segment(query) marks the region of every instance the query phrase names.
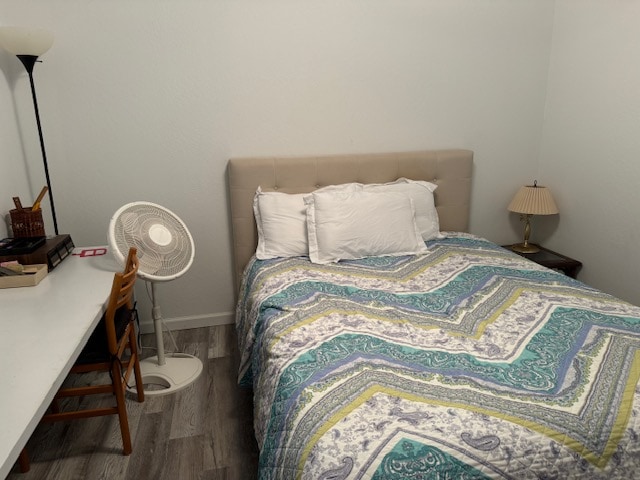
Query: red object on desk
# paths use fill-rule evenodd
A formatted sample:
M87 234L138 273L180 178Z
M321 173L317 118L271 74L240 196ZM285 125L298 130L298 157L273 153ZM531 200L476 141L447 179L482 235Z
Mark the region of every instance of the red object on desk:
M92 257L106 255L107 251L106 247L95 247L93 248L87 248L73 253L74 256L85 257Z

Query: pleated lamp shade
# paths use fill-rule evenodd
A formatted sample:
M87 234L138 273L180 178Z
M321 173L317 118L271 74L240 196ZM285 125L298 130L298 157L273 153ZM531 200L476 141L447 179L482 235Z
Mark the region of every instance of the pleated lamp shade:
M508 206L508 210L517 213L529 215L550 215L560 213L550 191L547 187L539 186L535 183L531 186L522 186L518 191Z

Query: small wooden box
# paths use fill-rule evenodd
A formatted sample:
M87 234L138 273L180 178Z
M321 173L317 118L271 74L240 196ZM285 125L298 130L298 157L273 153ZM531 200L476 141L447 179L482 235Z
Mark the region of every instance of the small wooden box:
M4 276L0 277L0 288L8 288L34 286L36 285L48 274L48 266L45 264L35 264L33 265L24 265L24 275L18 275Z

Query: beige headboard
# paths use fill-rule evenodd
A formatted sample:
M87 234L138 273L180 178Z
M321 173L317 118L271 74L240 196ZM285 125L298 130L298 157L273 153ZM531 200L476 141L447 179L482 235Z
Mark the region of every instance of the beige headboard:
M436 183L435 200L439 216L441 231L468 231L473 153L468 150L436 150L395 153L321 156L317 157L286 157L234 158L229 161L228 173L236 282L240 279L244 268L254 253L257 245L257 234L252 205L255 192L259 185L265 191L279 191L287 193L307 193L323 186L353 182L366 183L383 183L393 181L400 177Z

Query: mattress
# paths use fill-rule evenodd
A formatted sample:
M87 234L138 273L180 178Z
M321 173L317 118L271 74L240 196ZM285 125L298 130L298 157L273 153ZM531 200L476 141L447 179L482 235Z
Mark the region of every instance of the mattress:
M245 269L237 309L237 326L241 357L239 384L253 388L255 434L260 449L259 478L266 479L557 478L634 478L640 466L640 429L638 379L640 375L640 309L556 272L537 265L482 238L460 233L428 242L429 252L421 256L377 257L317 266L304 257L259 261L254 258Z

